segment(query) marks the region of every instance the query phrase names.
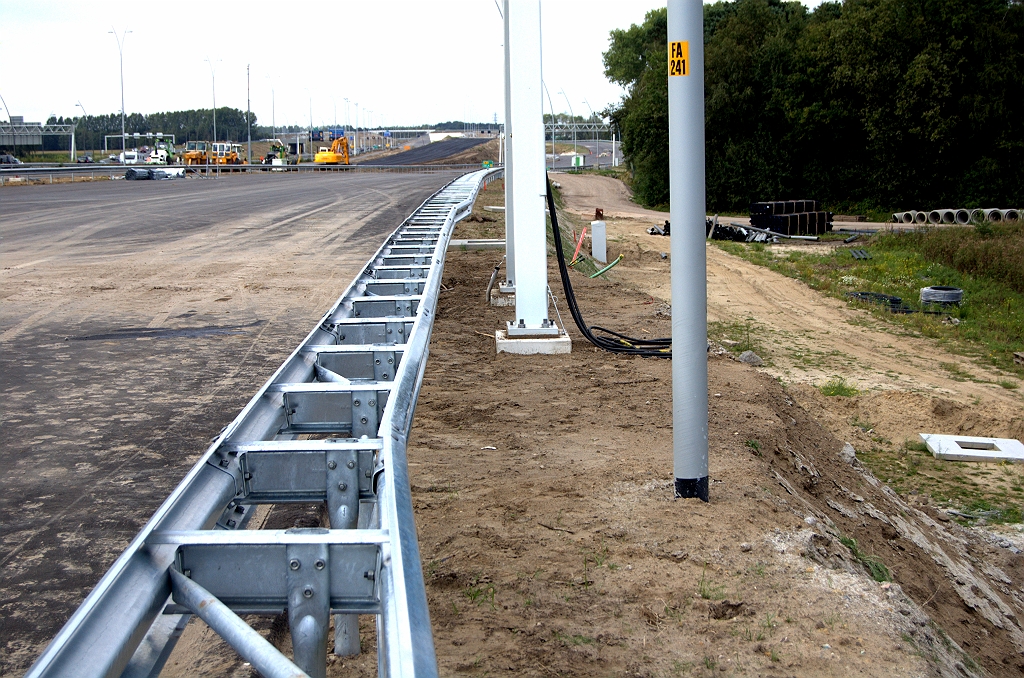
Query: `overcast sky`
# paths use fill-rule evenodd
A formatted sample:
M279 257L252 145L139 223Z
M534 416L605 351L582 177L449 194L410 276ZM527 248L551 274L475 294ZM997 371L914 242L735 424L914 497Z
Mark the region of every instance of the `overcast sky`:
M494 0L351 0L327 2L308 0L274 3L181 0L175 3L102 1L0 0L0 97L11 107L0 114L5 123L9 113L24 116L26 121L45 121L49 115L111 114L120 111L119 49L111 29L132 31L123 40L125 110L144 113L212 107L211 69L207 57L214 63L217 105L246 109L246 65L250 65L251 106L260 124L307 124L355 123L358 103L359 121L389 126L460 120L486 123L502 116L502 22ZM623 91L604 78L601 54L607 49L610 30L641 22L649 10L666 4L662 0L542 0L543 74L557 111L585 115L618 101Z

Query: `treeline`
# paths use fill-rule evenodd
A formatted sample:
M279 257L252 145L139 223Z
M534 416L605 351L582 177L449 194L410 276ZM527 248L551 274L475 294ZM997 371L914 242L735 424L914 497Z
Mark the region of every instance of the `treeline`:
M125 134L160 132L175 135L176 143L182 144L189 140L214 140L213 108L148 114L133 113L125 117ZM76 124L75 145L80 149L102 149L104 145L104 135L121 134L121 117L119 113L71 118L50 118L46 124ZM216 136L218 141L246 141L246 112L234 108L218 107L216 113ZM254 112L251 116L253 139L270 135L270 128L257 127ZM51 142L58 145L53 150L64 147L68 138L44 137L44 150L52 150L47 147ZM111 139L108 144L111 149L120 149L120 140ZM129 141L130 148L134 141ZM148 143L140 140L140 144Z
M775 0L738 0L704 5L707 202L709 211L742 210L755 200L816 198L837 210L869 211L880 209L1024 204L1024 4L1021 0L850 0L824 3L812 12L800 3ZM604 55L606 77L626 88L627 96L609 113L620 130L638 201L651 205L668 203L667 29L665 9L649 12L643 24L612 32L610 48Z

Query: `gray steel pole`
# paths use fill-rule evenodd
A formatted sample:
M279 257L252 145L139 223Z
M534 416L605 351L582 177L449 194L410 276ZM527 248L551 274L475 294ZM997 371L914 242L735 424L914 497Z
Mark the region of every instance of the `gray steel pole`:
M668 0L670 209L672 227L671 252L673 412L673 437L675 497L695 497L709 502L708 460L707 331L707 300L705 234L705 140L704 117L703 8L701 0Z

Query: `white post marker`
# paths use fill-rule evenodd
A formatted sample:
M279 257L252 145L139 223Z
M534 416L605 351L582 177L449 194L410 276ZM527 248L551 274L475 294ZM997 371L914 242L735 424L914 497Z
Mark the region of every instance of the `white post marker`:
M510 76L510 108L508 156L513 162L512 170L514 190L506 207L506 216L512 212L514 269L511 275L515 285L516 317L496 333L496 351L516 354L567 353L571 350L570 338L548 316L548 290L545 207L546 197L546 181L541 69L541 21L540 0L509 0L505 5L505 16L508 27L508 64Z
M499 292L507 294L515 292L515 247L513 191L513 163L511 141L512 130L511 119L511 102L510 45L509 10L510 0L504 0L502 13L504 26L504 50L505 62L504 66L505 88L504 112L505 116L504 165L505 209L506 273L505 280L499 284Z
M708 461L708 441L707 298L705 236L705 140L704 117L703 8L702 0L668 0L668 75L671 248L673 418L673 438L675 497L709 500Z

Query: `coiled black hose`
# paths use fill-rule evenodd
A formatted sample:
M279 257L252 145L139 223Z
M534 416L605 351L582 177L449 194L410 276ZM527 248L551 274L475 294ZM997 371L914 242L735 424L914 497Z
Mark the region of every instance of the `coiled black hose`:
M564 255L550 180L547 180L547 201L551 218L554 242L562 284L567 304L574 321L581 334L596 347L612 352L648 357L671 358L671 338L644 339L631 337L599 326L587 326L578 307L570 279ZM597 331L602 335L594 335Z

